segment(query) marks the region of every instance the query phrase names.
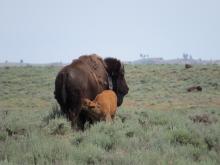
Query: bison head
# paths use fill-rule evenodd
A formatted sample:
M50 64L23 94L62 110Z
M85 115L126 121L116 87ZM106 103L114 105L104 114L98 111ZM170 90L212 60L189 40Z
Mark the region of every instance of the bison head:
M114 58L107 58L104 60L107 67L107 71L109 76L111 77L112 81L113 89L117 96L117 106L120 106L122 104L124 96L128 93L129 89L126 82L124 75L125 73L124 69L124 65L118 60Z

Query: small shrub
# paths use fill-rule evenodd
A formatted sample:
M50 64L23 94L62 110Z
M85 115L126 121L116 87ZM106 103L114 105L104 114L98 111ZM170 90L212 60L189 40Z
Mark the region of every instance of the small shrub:
M118 140L117 139L117 135L115 130L114 127L108 126L108 123L99 123L105 127L103 130L103 127L95 127L90 130L86 133L87 137L85 140L90 143L96 145L106 151L110 151L110 150L114 149L115 145L116 145Z
M0 134L0 142L3 141L5 141L7 137L7 133L3 131L1 131Z
M164 113L152 113L150 117L149 118L149 122L148 120L149 124L154 125L164 125L168 124L168 118L166 114Z
M57 118L64 117L65 115L59 108L57 104L56 104L52 107L52 111L50 111L48 115L43 118L43 122L46 122L44 123L49 124L49 121Z
M218 153L220 151L220 147L219 140L217 137L212 136L208 136L206 137L205 138L205 143L206 143L209 150L212 150L214 148Z
M126 136L130 138L134 136L134 132L130 131L126 133Z
M73 152L72 153L73 158L77 163L78 164L100 164L100 163L102 159L105 154L104 150L103 150L98 146L90 143L86 143L83 145L78 146L80 147L75 148Z
M197 136L191 132L183 128L183 129L174 130L172 133L171 142L172 144L176 144L185 145L190 144L196 147L200 147L200 146L202 143L202 139L198 136Z
M43 126L44 130L46 130L49 134L54 135L62 135L71 134L73 130L72 130L70 122L69 122L64 118L56 118L52 120L50 120L49 124L44 127Z
M80 134L76 134L74 137L73 141L72 139L72 144L76 146L79 146L83 141L83 136Z
M57 128L50 134L55 135L63 135L68 131L68 127L65 127L67 126L63 123L59 123L61 124L58 124Z

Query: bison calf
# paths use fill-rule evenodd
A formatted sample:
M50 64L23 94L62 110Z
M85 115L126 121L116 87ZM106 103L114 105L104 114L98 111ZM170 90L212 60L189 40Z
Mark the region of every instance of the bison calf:
M88 99L84 99L83 102L83 106L82 104L83 110L84 110L88 113L89 117L94 121L104 120L107 121L112 121L114 118L116 112L117 106L117 97L114 91L110 90L104 90L102 93L98 94L94 100L92 101Z

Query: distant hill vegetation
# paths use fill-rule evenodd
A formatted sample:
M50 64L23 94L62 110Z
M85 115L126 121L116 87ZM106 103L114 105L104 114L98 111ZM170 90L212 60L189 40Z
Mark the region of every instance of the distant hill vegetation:
M144 58L137 60L133 61L129 61L128 63L133 64L220 64L220 60L210 60L194 59L180 59L182 58L166 60L161 57L157 58Z

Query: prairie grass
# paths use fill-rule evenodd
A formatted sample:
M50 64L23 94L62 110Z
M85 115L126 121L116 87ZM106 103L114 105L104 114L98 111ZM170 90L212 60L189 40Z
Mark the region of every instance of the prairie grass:
M123 105L119 107L115 119L112 123L100 122L87 127L84 132L71 129L70 123L60 111L53 97L54 81L56 75L60 68L56 67L20 67L0 68L0 164L8 165L15 164L35 164L108 164L166 164L170 165L175 164L200 164L209 165L220 164L220 65L196 65L189 69L184 69L183 65L126 65L126 78L130 89L129 93L125 98ZM187 88L194 85L199 85L203 88L202 92L187 92Z

